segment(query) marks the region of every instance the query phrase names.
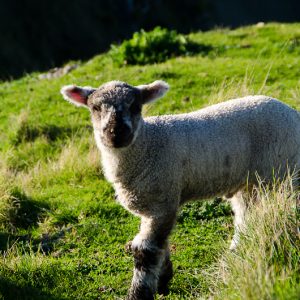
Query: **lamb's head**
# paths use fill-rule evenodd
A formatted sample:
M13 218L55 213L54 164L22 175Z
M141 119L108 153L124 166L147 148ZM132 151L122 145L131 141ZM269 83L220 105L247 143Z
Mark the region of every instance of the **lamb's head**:
M163 81L156 81L147 85L132 86L124 82L116 81L112 81L102 85L98 88L85 87L81 87L73 85L69 85L62 88L61 92L65 99L78 106L82 106L86 107L90 110L95 133L97 138L107 147L117 148L126 147L133 143L138 134L142 119L141 112L143 104L148 103L162 96L168 91L169 87L167 83Z

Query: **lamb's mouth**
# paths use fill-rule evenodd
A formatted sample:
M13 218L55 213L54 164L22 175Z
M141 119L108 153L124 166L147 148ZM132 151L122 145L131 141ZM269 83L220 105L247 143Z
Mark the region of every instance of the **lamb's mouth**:
M102 139L103 143L108 147L113 148L123 148L128 146L132 143L134 136L135 135L131 132L127 134L113 135L111 135Z

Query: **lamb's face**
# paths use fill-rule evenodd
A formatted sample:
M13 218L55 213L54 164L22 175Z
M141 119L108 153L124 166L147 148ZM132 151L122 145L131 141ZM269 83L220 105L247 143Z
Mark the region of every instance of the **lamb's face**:
M86 87L78 87L73 85L64 87L61 91L65 99L79 106L86 106L90 109L96 139L101 141L106 147L117 148L126 147L133 143L138 135L141 122L141 115L142 105L162 96L168 89L168 85L162 81L156 81L149 85L131 86L126 83L118 81L113 81L102 85L97 89Z
M141 118L142 103L141 100L141 91L137 88L122 82L110 82L102 86L93 93L90 96L87 103L91 112L93 124L95 130L95 134L99 134L102 143L107 146L116 148L125 147L131 144L137 135Z

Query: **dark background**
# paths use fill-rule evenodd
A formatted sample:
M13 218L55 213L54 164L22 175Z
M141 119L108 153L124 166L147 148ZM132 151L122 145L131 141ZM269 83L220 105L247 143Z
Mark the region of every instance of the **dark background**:
M118 42L131 36L133 32L143 28L147 31L158 25L186 33L191 31L206 30L219 26L233 27L265 21L291 22L300 21L300 0L294 0L279 1L275 0L180 0L52 0L0 0L0 79L16 78L27 72L45 70L62 64L73 59L87 59L96 54L107 50L112 42Z

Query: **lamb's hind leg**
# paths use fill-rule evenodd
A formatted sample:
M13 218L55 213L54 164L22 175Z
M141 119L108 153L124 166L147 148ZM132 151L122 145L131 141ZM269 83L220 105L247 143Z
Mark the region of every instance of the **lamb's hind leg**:
M161 293L166 290L166 286L171 277L168 247L168 237L171 231L176 218L175 212L171 214L165 215L158 218L142 218L141 226L139 234L134 239L131 244L131 248L134 258L134 272L131 286L127 299L134 300L153 300L156 292L159 287Z
M245 226L245 216L247 208L243 194L240 190L233 197L228 200L231 204L232 209L234 213L234 225L235 229L233 238L230 246L230 250L235 250L239 242L240 236L240 232L244 230Z

